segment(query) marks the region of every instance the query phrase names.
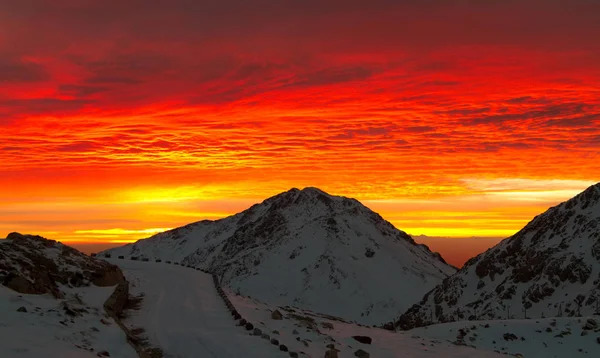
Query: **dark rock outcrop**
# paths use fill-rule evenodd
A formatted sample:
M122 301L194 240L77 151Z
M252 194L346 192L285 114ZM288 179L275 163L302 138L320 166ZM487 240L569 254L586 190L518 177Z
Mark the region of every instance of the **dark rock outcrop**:
M26 294L51 294L55 297L60 298L64 296L59 287L61 285L76 287L87 286L91 284L99 286L114 286L124 281L123 274L118 267L107 262L84 254L70 247L53 240L49 240L39 236L10 233L5 240L0 240L0 271L5 272L1 283L12 290Z
M352 338L361 343L366 344L370 344L372 343L372 339L370 337L366 336L360 336L356 335L358 336L352 336Z

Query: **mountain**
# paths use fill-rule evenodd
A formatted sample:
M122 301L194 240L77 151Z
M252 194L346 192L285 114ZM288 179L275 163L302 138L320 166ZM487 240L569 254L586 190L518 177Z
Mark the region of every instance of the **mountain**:
M93 258L61 243L38 236L30 235L23 235L15 232L8 235L6 239L0 240L0 283L9 288L20 293L29 294L50 294L57 298L63 298L65 288L85 287L91 284L98 286L113 286L124 280L121 270L116 266L99 259Z
M135 243L106 251L100 255L122 256L181 261L185 265L191 265L215 272L221 277L223 283L235 292L278 305L290 305L325 313L367 324L379 324L402 312L455 270L443 261L440 255L432 252L424 245L416 244L412 238L354 199L330 195L316 188L306 188L302 190L294 189L270 198L238 214L216 221L203 221L165 232Z
M119 268L103 260L91 257L65 245L39 236L12 233L0 241L0 349L2 357L35 357L56 358L73 357L84 358L105 357L133 358L139 356L129 343L134 337L125 333L112 317L121 311L128 299L128 284Z
M396 323L402 330L434 323L467 319L471 320L591 315L600 312L600 183L589 188L575 197L548 210L535 218L516 234L467 262L464 267L424 296L421 301L402 315Z

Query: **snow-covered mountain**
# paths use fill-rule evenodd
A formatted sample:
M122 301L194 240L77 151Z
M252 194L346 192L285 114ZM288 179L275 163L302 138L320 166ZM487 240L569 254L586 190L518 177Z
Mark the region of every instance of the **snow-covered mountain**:
M416 244L412 238L354 199L329 195L315 187L301 190L293 189L268 199L236 215L218 221L202 221L156 235L148 239L106 251L100 255L135 257L178 261L215 272L222 277L222 282L235 292L278 305L290 305L325 313L367 324L379 324L401 313L455 270L444 262L440 255L432 252L424 245Z
M504 240L494 247L467 262L464 267L426 295L398 319L397 325L404 329L440 322L463 320L530 318L600 314L600 184L596 184L573 198L552 208L535 218L515 235Z

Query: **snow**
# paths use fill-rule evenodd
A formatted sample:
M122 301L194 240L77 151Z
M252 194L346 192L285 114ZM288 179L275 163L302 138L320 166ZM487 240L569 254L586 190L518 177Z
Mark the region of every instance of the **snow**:
M516 234L467 262L464 267L427 294L399 319L399 325L405 329L426 324L471 319L519 319L564 316L584 316L600 313L600 183L589 188L582 193L534 218L531 222Z
M211 276L195 269L161 263L110 259L113 263L118 264L131 284L131 290L134 295L144 294L141 310L131 312L124 322L131 327L143 327L146 331L150 344L164 349L165 357L188 357L193 356L226 358L231 357L285 357L289 355L262 338L250 335L234 321L214 288ZM272 306L228 292L229 297L240 313L258 328L289 347L291 351L303 352L300 357L316 358L324 356L327 344L333 343L340 350L339 357L351 357L358 348L370 353L372 357L382 358L403 356L408 358L435 357L460 358L475 357L486 358L501 357L496 353L476 350L469 347L456 346L449 343L417 338L402 332L398 333L341 322L336 318L294 308L284 308ZM374 339L371 345L362 344L352 339L352 335L365 335ZM309 317L315 321L316 329L308 328L304 320L294 320L292 313L300 317ZM278 321L269 318L273 309L278 309L287 317ZM322 322L330 323L335 327L330 330L322 327ZM308 347L301 341L306 340Z
M57 300L49 295L34 295L20 294L0 285L0 357L5 358L75 358L96 357L98 352L106 351L113 357L134 358L138 355L127 342L125 334L104 312L103 304L113 291L115 287L60 288L67 294L65 299ZM80 316L71 317L65 314L61 305L66 302L72 308L79 308L87 310ZM16 312L21 307L25 307L28 312ZM76 296L81 299L81 303L77 302Z
M162 263L129 261L131 260L112 260L112 262L120 266L131 285L130 292L134 295L144 294L141 309L130 313L124 322L128 327L135 328L142 327L151 345L160 347L167 358L210 357L224 358L251 357L249 358L278 357L288 356L268 342L249 335L244 329L235 326L235 322L213 286L212 276L189 268Z
M481 351L468 347L457 346L446 342L442 342L429 339L415 338L412 334L404 332L395 332L343 322L332 317L292 307L282 307L272 306L247 297L237 296L228 291L228 296L241 315L263 331L287 346L293 351L305 353L307 357L322 358L327 350L326 345L332 344L339 350L339 357L354 357L354 353L359 349L366 351L373 357L382 358L395 358L400 356L408 358L443 357L451 358L466 357L492 358L502 356L493 352ZM362 344L351 337L356 335L367 336L373 339L371 344ZM275 320L271 318L271 314L277 308L285 317L281 320ZM333 330L323 327L324 322L333 325Z
M355 200L329 195L315 188L307 188L303 190L294 189L266 200L239 214L217 221L204 221L159 234L148 239L101 253L128 258L134 256L175 261L203 268L219 274L224 284L233 290L277 305L291 305L328 313L365 324L382 324L398 316L455 270L422 245L418 245L407 235Z
M457 322L441 324L418 328L405 332L420 337L450 342L456 341L460 329L464 330L465 335L463 339L464 343L482 350L495 351L512 354L522 354L525 358L600 357L600 344L596 341L600 335L600 317L584 317L580 318L566 317L564 318L555 318L520 320L481 321L473 322ZM586 331L582 329L589 318L595 319L599 324L599 329ZM517 339L511 340L504 339L504 335L508 333L514 334Z

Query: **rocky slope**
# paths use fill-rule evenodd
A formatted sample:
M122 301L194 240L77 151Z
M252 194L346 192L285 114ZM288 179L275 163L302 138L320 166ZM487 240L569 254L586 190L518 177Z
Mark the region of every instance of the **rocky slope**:
M600 312L600 184L596 184L575 197L555 207L536 217L518 233L485 252L468 261L462 269L424 296L421 301L402 315L396 323L402 329L455 320L510 319L589 315Z
M254 297L273 304L291 305L326 313L368 324L378 324L400 313L455 270L424 245L417 244L406 234L354 199L329 195L315 188L307 188L303 190L293 189L266 200L239 214L217 221L203 221L172 230L135 243L109 250L100 255L106 255L182 261L185 265L192 265L215 272L222 278L222 283L236 292Z
M55 241L32 235L22 235L18 233L10 233L5 240L0 240L0 283L9 288L20 293L31 294L42 294L49 293L58 299L63 297L62 287L78 287L87 286L91 283L97 286L113 286L124 281L121 270L116 266L99 259L90 257L70 247Z
M0 348L2 357L45 357L52 358L75 357L106 357L110 356L128 358L137 357L136 351L130 346L128 338L112 318L117 318L128 299L128 284L119 268L102 260L87 256L74 249L55 241L36 236L12 233L0 241Z

